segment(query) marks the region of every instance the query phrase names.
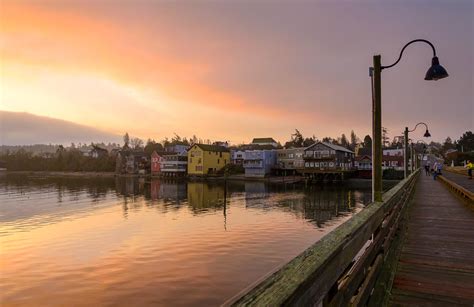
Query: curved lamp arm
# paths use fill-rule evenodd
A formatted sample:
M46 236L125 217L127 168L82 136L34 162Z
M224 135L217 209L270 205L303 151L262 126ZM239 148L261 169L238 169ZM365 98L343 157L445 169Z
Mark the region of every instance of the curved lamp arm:
M422 42L426 43L430 45L433 51L433 57L436 57L436 52L435 48L433 44L427 40L423 39L415 39L406 44L402 49L399 56L398 60L394 63L390 65L381 67L382 70L388 68L395 66L400 61L404 51L406 47L413 43L418 42Z
M422 124L426 127L426 130L428 130L428 127L426 123L422 122L418 123L417 123L415 127L416 128L411 129L413 130L408 130L408 132L412 132L415 131L418 126Z

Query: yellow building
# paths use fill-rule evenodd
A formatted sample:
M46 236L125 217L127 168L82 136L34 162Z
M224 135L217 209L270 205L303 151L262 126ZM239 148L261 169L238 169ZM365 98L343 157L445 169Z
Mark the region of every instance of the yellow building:
M227 164L230 163L230 152L227 147L222 146L199 144L194 144L188 151L188 175L201 175L216 174L220 170Z

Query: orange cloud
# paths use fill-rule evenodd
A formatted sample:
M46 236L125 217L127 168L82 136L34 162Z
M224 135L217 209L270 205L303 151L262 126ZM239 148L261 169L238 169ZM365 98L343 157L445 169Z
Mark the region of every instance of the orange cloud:
M185 108L190 105L242 113L251 112L267 117L281 117L286 115L286 110L275 108L269 108L243 97L239 97L201 81L208 72L213 69L211 62L203 63L161 52L159 47L153 46L153 39L160 40L160 32L154 37L148 36L141 31L108 21L65 10L55 10L39 6L19 6L8 4L4 7L1 35L5 39L1 50L4 63L14 62L33 67L70 73L79 72L95 75L153 93L157 91L168 99L171 108ZM163 24L164 29L169 27Z

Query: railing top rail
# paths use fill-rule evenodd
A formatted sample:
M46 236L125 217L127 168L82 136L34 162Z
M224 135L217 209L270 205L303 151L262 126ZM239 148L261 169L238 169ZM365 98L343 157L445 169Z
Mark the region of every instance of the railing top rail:
M348 266L373 232L382 222L384 218L386 207L390 207L408 187L419 173L415 172L407 178L401 181L383 195L383 201L372 203L293 259L282 267L257 281L229 300L223 305L247 306L261 305L268 306L291 304L314 304L318 302L302 301L301 297L306 296L308 291L312 292L310 297L317 297L322 299L342 273L342 270ZM309 280L317 286L310 290L305 289Z

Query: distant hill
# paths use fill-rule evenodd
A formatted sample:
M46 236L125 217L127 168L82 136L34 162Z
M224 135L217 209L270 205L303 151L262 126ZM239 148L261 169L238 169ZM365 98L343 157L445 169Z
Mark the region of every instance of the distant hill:
M121 136L108 133L92 127L82 125L67 121L27 113L0 111L0 145L18 145L41 144L59 144L68 145L72 142L77 143L106 142L104 143L113 142L121 143Z

